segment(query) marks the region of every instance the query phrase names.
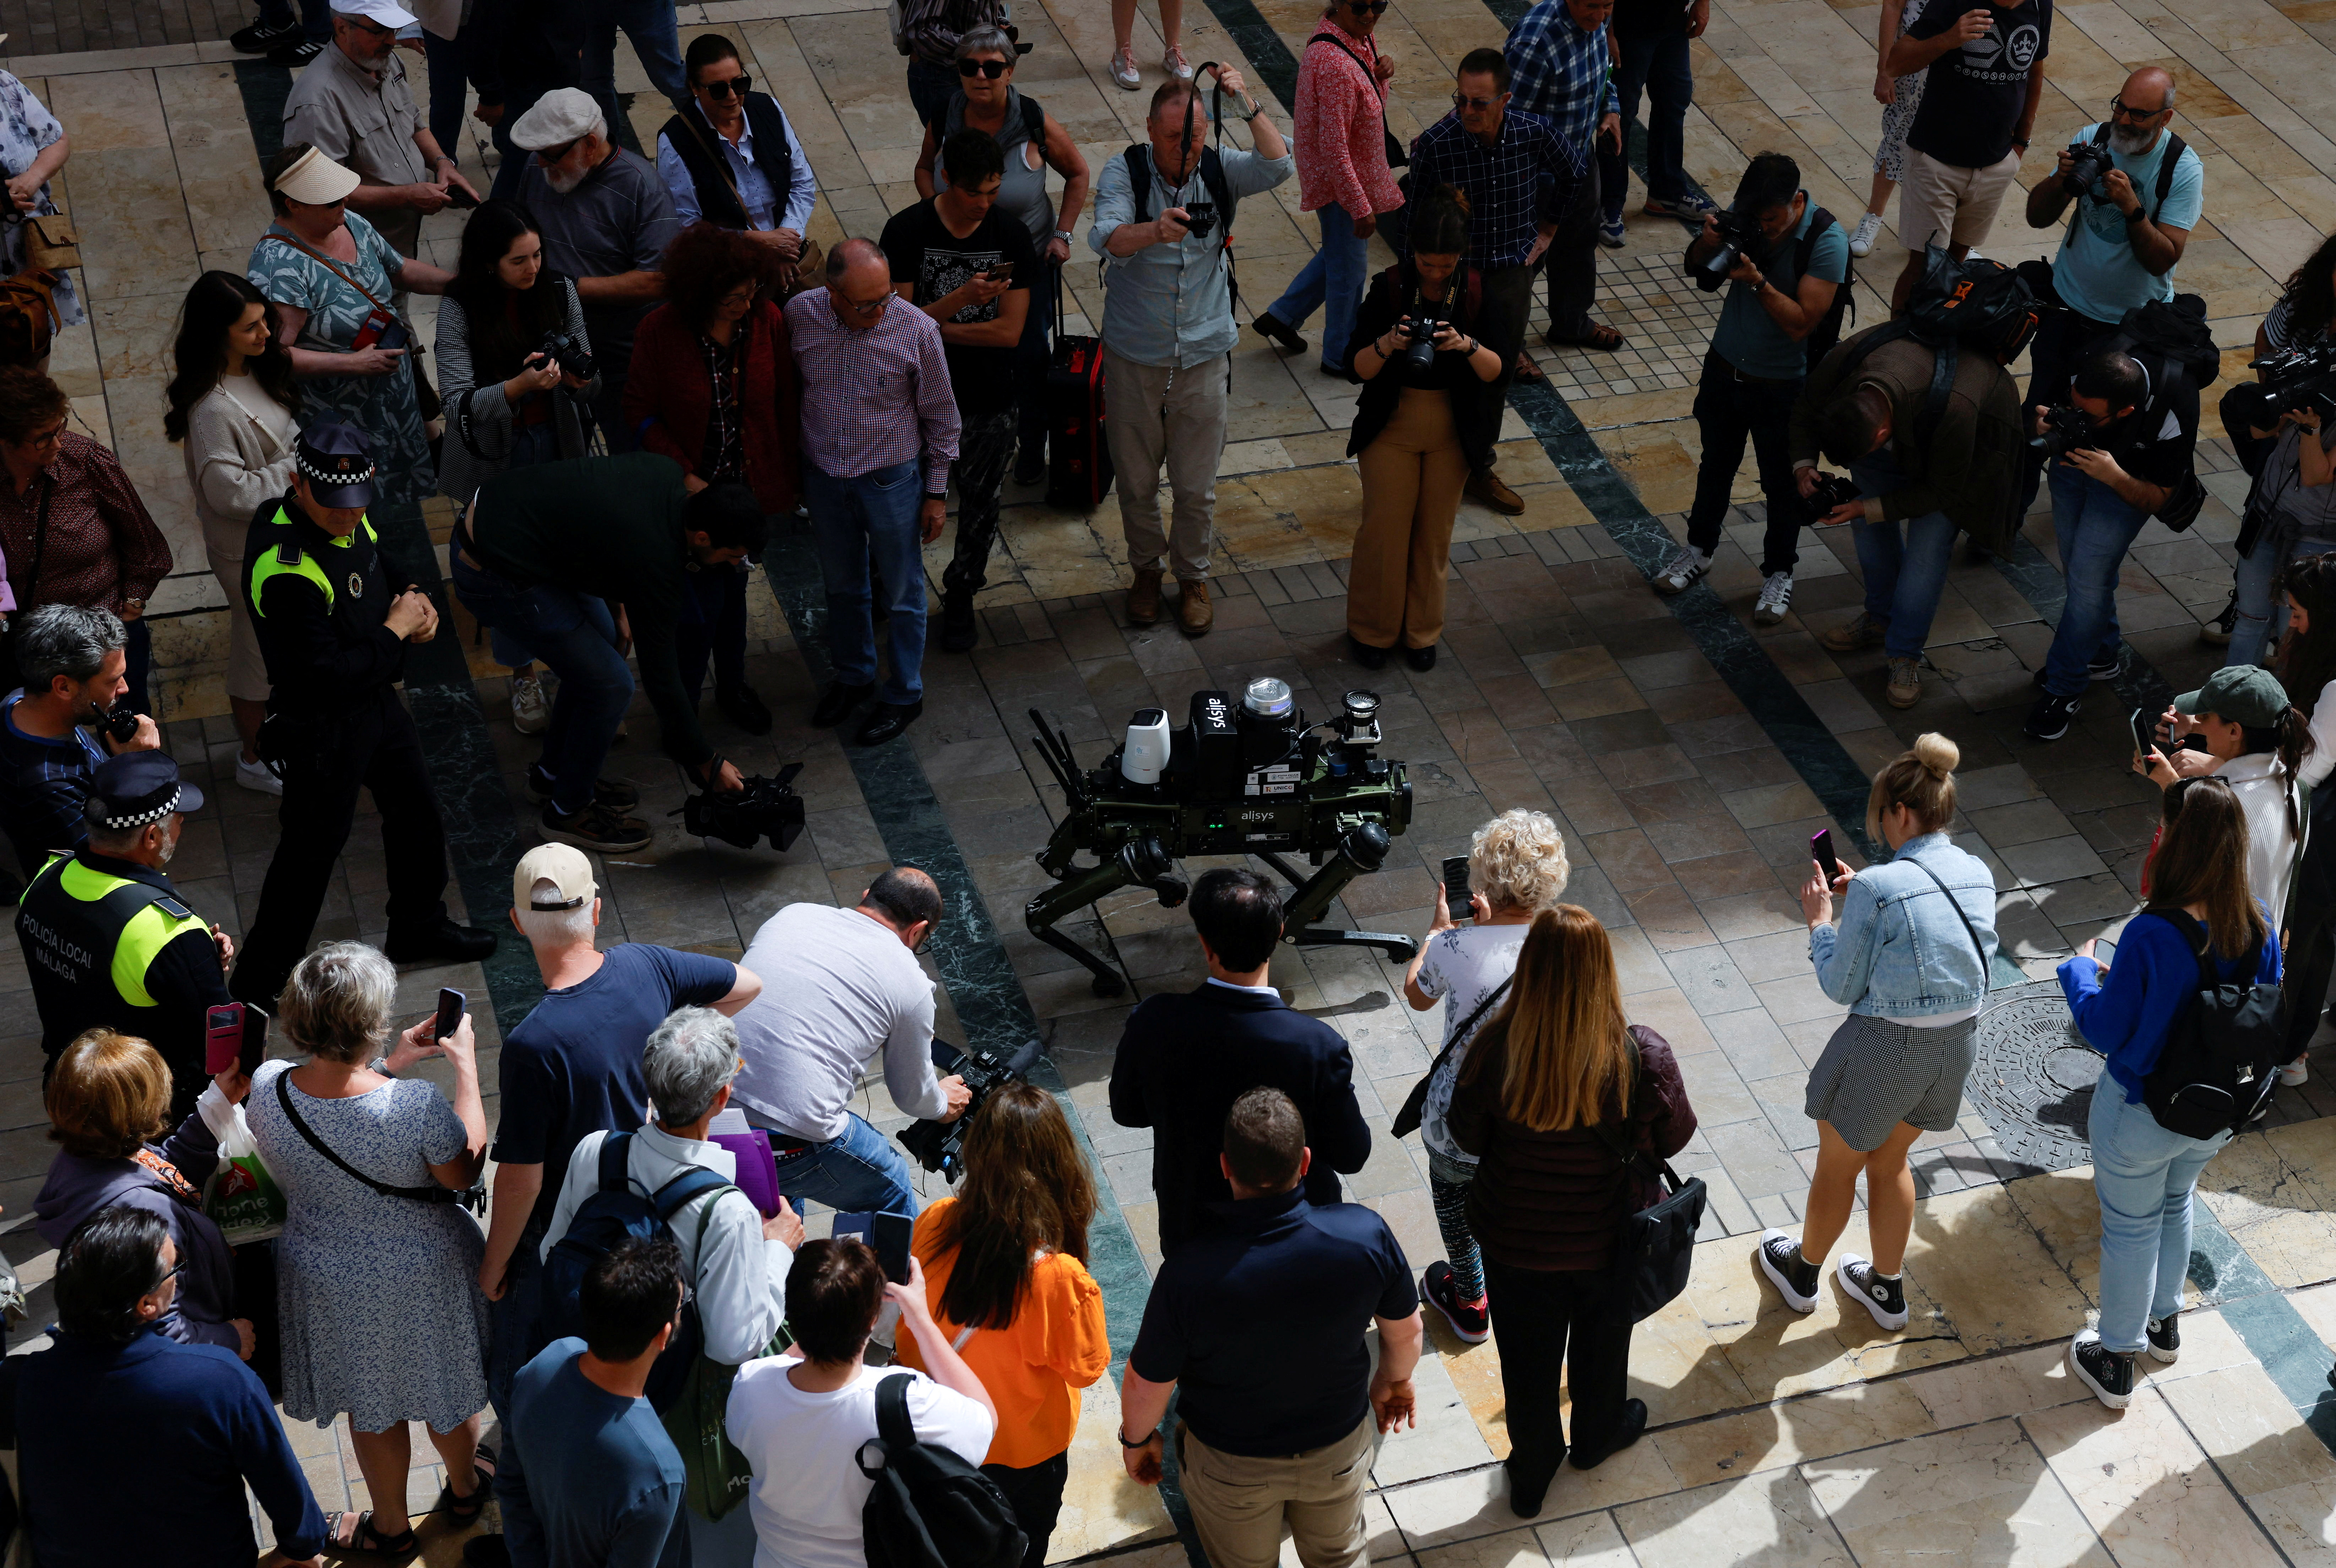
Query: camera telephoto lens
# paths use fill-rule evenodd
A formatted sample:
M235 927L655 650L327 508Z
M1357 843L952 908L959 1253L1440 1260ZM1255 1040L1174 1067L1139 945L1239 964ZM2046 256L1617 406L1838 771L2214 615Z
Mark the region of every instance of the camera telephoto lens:
M2107 149L2082 141L2071 144L2068 150L2072 165L2064 180L2066 189L2072 197L2082 197L2111 165Z

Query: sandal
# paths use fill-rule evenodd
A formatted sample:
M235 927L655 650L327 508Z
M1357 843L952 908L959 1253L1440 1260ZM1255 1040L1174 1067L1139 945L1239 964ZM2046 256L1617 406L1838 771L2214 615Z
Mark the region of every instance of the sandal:
M326 1515L326 1550L336 1554L362 1553L391 1556L404 1556L413 1553L416 1544L416 1534L411 1527L398 1536L384 1535L373 1527L374 1512L369 1509L354 1514L336 1512ZM354 1525L345 1542L341 1533L341 1521L354 1519Z
M450 1485L443 1486L438 1498L428 1512L444 1515L460 1524L466 1524L478 1517L492 1499L494 1476L492 1467L492 1457L482 1451L481 1457L488 1460L487 1464L474 1465L474 1489L467 1498L458 1495Z
M1521 350L1517 355L1512 373L1512 380L1518 382L1541 382L1546 381L1546 376L1529 354Z
M1577 338L1560 337L1552 330L1545 330L1542 335L1544 342L1554 347L1574 347L1612 352L1618 350L1625 340L1623 334L1614 328L1602 323L1591 322L1584 336Z

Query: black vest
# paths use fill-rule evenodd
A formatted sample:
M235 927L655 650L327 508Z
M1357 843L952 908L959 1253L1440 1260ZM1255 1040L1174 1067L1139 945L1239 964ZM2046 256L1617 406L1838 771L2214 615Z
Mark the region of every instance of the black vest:
M661 131L688 171L704 219L724 228L745 231L751 227L746 211L733 180L728 162L715 150L722 137L706 121L700 108L693 102L688 111L670 118ZM773 97L752 91L745 95L745 112L755 149L752 162L768 177L774 188L774 226L783 225L791 186L792 164L784 111Z
M163 876L156 876L159 886L73 856L59 855L35 875L20 900L17 927L42 1029L44 1051L51 1061L83 1031L101 1025L154 1039L157 1011L151 1002L134 1005L114 982L113 972L123 933L136 915L151 905L159 905L164 918L147 931L127 960L130 971L140 979L161 946L196 921ZM93 898L65 890L64 876L73 871L83 894L106 889Z

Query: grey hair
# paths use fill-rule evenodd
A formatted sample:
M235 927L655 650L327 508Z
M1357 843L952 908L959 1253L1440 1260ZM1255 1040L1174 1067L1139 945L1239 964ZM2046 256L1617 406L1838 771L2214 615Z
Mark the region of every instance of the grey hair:
M706 1116L717 1093L734 1078L740 1065L738 1031L731 1020L710 1008L686 1005L669 1014L648 1037L643 1061L645 1081L660 1124L669 1128L691 1125Z
M841 241L827 256L825 276L831 283L840 283L851 266L861 260L869 260L889 268L889 259L875 240L856 237Z
M1017 63L1017 55L1015 41L1001 28L994 25L981 25L969 30L961 36L955 52L955 59L962 61L980 53L996 53L1003 55L1009 69Z
M589 900L573 909L542 909L524 906L514 911L521 932L534 944L565 946L591 942L594 934L593 906L596 900ZM557 898L560 886L550 878L537 878L530 890L530 898L550 895Z
M342 1063L359 1062L386 1046L396 985L396 969L380 951L361 942L344 941L324 944L300 962L278 1000L278 1021L294 1044L321 1059Z
M17 661L28 694L45 693L54 677L62 674L79 682L96 676L107 655L126 646L126 630L119 618L109 610L59 604L42 605L17 618Z

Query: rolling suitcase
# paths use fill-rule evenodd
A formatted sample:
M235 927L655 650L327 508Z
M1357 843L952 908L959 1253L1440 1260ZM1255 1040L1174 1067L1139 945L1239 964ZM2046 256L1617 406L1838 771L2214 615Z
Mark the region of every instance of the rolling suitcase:
M1105 440L1105 374L1099 337L1066 335L1063 288L1056 279L1055 335L1046 389L1048 426L1048 478L1046 499L1050 506L1090 511L1098 506L1112 486L1114 471Z

